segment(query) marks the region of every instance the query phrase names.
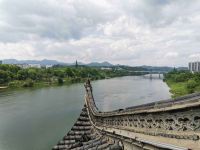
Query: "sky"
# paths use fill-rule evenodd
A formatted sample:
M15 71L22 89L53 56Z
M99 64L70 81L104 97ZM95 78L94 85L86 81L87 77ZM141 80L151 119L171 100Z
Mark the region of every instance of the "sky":
M114 64L121 64L134 66L141 65L168 66L187 66L189 61L200 61L200 0L98 0L8 0L0 0L0 59L6 59L11 58L23 60L30 59L38 60L45 59L51 59L66 62L73 62L76 60L86 63L95 61L99 62L108 61Z

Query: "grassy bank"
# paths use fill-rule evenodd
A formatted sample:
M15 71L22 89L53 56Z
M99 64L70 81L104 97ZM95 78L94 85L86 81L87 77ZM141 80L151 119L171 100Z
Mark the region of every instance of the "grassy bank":
M200 92L200 73L197 73L193 74L187 71L177 71L175 70L166 74L164 80L168 85L170 87L170 91L173 95L173 98L189 94L196 92Z
M178 83L171 81L166 81L167 84L170 88L170 93L174 94L172 96L173 98L189 94L190 93L187 89L186 84L187 86L187 82L179 83Z
M73 66L69 67L63 66L57 66L50 68L21 68L15 65L6 65L2 64L4 65L0 65L0 87L17 88L21 88L21 87L25 88L32 87L42 87L49 86L64 85L83 82L88 78L92 80L96 80L110 78L123 76L134 75L138 75L142 74L138 72L134 72L134 70L137 71L142 69L137 67L136 68L132 67L131 66L131 70L124 68L114 67L106 69L102 69L99 67L91 67L81 66L77 67Z

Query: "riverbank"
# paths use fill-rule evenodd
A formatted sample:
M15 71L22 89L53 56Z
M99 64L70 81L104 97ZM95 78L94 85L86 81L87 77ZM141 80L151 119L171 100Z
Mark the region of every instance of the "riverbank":
M27 80L22 81L18 80L13 81L8 83L8 86L0 87L0 89L8 89L25 88L30 88L34 87L35 88L50 87L59 86L69 85L77 83L81 83L85 82L88 78L63 78L61 79L53 79L50 81L34 81L29 79ZM106 78L99 78L97 79L90 79L93 80L101 80Z
M21 68L16 65L7 65L3 64L1 65L0 66L0 86L4 87L5 86L9 88L18 88L39 87L45 87L61 85L65 85L84 82L89 78L92 80L106 79L109 78L125 76L139 75L144 74L139 72L134 72L140 70L143 68L133 67L129 68L125 67L125 68L114 67L106 68L94 67L78 66L80 67L74 66L57 66L50 68Z
M167 80L169 81L166 81L166 82L170 89L170 93L174 94L172 96L172 98L174 98L178 97L189 94L189 92L186 87L187 82L186 84L186 82L181 83L177 83L172 81Z
M171 96L174 98L182 96L193 93L198 92L200 92L200 73L196 73L194 74L187 71L177 71L175 70L166 74L164 80L170 88L170 92L174 95Z

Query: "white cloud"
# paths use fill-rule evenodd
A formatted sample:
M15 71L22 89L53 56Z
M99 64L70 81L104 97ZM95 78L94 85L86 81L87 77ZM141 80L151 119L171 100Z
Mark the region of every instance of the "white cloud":
M170 58L177 58L178 57L178 53L176 52L170 52L166 53L165 57Z
M99 1L87 0L83 1L79 0L17 0L0 0L0 59L10 58L23 59L41 59L46 58L51 59L55 59L67 62L73 61L77 59L84 62L97 61L102 61L106 60L117 64L119 63L131 65L161 65L180 66L187 65L188 61L193 60L199 52L200 28L200 1L196 0L161 0L131 0L105 0Z
M24 56L27 56L28 59L30 59L34 57L35 55L35 50L33 46L28 43L22 42L18 43L0 43L0 57L5 58L15 58L17 57L19 59L24 59Z
M195 61L200 61L200 53L195 53L197 54L193 54L189 55L189 59Z

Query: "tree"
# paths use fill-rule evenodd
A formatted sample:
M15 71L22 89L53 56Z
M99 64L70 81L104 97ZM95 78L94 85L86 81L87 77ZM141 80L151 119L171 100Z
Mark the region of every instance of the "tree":
M64 76L64 72L60 70L54 70L54 75L58 77L63 78Z
M64 83L64 82L62 78L58 78L58 84L60 85Z
M188 79L187 85L186 85L189 92L189 93L193 93L195 88L198 84L196 83L194 79L190 79L189 81Z
M28 70L28 77L33 80L36 80L37 78L37 73L35 69L31 68Z
M25 69L18 71L17 76L18 79L21 80L26 80L28 77L28 71Z
M200 83L200 73L194 73L194 80L198 83Z
M34 86L34 82L30 79L28 79L23 85L23 87L33 87Z
M65 74L69 77L74 77L74 74L71 68L66 68L65 70Z
M0 84L7 83L10 79L9 73L6 71L0 70Z
M89 70L85 69L81 69L79 73L80 77L85 78L87 78L89 73Z

